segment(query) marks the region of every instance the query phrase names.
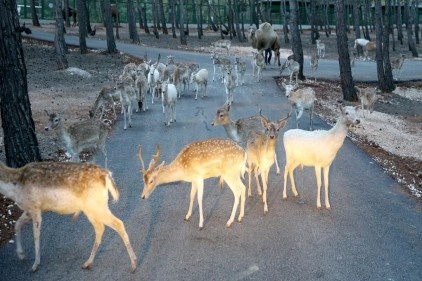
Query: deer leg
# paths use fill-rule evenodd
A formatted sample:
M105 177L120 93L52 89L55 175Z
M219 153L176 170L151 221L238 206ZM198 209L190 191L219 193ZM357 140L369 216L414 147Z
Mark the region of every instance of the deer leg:
M185 217L185 220L188 221L189 221L190 218L192 213L193 204L195 197L195 196L197 192L197 187L195 182L192 182L191 187L190 198L190 202L188 211Z
M87 261L83 264L82 268L85 269L89 269L91 266L94 260L97 251L101 242L105 227L103 223L96 220L92 214L92 216L85 213L87 216L89 221L90 221L94 228L95 234L95 239L94 243L90 256Z
M239 203L239 199L242 195L241 196L242 193L240 189L238 187L237 180L234 178L239 176L236 174L234 175L230 175L229 177L225 177L224 179L233 193L234 197L234 203L230 217L226 224L226 227L230 227L234 220L237 208Z
M136 270L137 264L136 265L137 260L136 256L130 243L128 235L125 229L125 227L122 221L117 218L108 210L108 211L104 217L103 223L115 230L119 235L123 241L129 255L131 263L131 271L133 272Z
M237 183L238 188L240 191L240 200L241 198L240 207L240 213L238 218L238 222L241 222L244 216L244 210L246 198L246 188L242 181L238 177L238 185Z
M323 168L324 177L325 193L325 203L326 209L330 210L331 209L329 201L329 192L328 188L329 182L329 174L330 166Z
M255 166L254 169L254 174L256 182L258 195L261 196L262 196L262 190L259 179L259 173L260 175L259 167Z
M277 155L275 152L274 156L274 160L276 167L276 174L279 175L280 173L280 169L278 164Z
M315 166L315 170L317 182L317 208L320 209L321 207L320 197L321 191L321 167L319 166Z
M20 216L15 225L16 243L17 248L16 249L18 257L21 260L25 259L25 255L22 247L21 236L21 228L27 223L31 220L31 216L29 212L25 211L24 211L22 215Z
M203 216L203 209L202 205L203 197L203 180L201 180L197 182L197 197L199 209L199 230L202 230L203 228L204 219Z
M248 196L249 198L252 197L251 184L251 177L252 169L251 164L248 163Z
M31 269L32 272L35 272L37 270L38 266L40 263L40 238L41 226L42 220L41 211L34 211L36 212L32 213L33 227L34 242L35 248L35 260L33 265Z

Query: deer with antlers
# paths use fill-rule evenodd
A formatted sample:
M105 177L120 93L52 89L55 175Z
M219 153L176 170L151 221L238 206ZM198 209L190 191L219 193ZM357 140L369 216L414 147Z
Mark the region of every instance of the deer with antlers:
M196 194L199 208L199 230L203 229L204 222L202 205L203 197L204 180L213 177L220 177L220 182L225 181L233 193L234 197L234 203L230 218L225 225L229 228L234 220L240 198L240 213L238 217L238 222L241 222L244 216L244 210L246 190L241 178L246 170L246 152L235 141L227 139L207 139L209 140L198 141L187 145L181 150L176 158L168 165L164 165L164 160L161 164L157 165L160 157L160 148L157 144L157 153L150 162L148 169L146 170L142 156L142 148L140 146L138 155L142 165L142 171L144 186L141 198L146 200L155 189L159 185L172 182L183 181L191 183L190 202L188 211L185 217L185 221L191 218L193 204Z

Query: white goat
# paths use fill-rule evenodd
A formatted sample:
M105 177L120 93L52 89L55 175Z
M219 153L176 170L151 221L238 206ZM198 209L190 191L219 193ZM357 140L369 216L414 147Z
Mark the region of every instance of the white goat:
M236 57L235 60L235 67L237 79L236 80L236 85L239 86L239 80L241 85L244 85L244 77L246 70L246 62L241 59L240 57Z
M287 59L281 67L280 72L280 76L284 70L285 69L287 68L289 70L290 80L290 85L292 82L292 78L295 73L295 82L296 84L298 80L298 76L300 68L300 64L292 59Z
M322 41L320 40L316 40L317 49L318 55L318 57L322 58L325 57L325 44L320 42Z
M265 133L257 131L251 131L248 136L246 153L247 151L247 156L249 180L248 194L251 198L251 177L252 171L254 171L258 193L258 194L262 194L262 198L264 205L264 214L268 213L267 196L268 174L276 158L276 153L275 151L279 130L285 126L286 120L290 115L283 119L278 120L277 122L272 122L261 114L261 119L262 125L265 129ZM258 176L260 173L263 186L263 194L262 192Z
M162 98L163 112L165 116L165 122L164 122L166 126L169 126L171 122L176 122L176 110L177 94L177 90L174 84L170 84L166 82L161 82L160 80L157 84L157 88L160 93Z
M107 152L105 144L108 133L108 127L100 120L92 118L87 120L75 123L68 127L64 127L60 116L56 113L49 113L46 109L45 111L48 117L48 122L45 128L46 131L53 130L62 143L65 147L67 152L72 156L71 161L76 162L80 162L79 154L83 151L89 149L100 149L105 157L105 167L107 167Z
M282 85L286 90L286 96L291 104L295 112L296 116L297 128L299 127L299 120L302 115L304 110L309 109L310 111L310 130L313 130L313 119L314 103L316 98L315 96L315 92L312 88L308 87L297 89L297 84L294 85L282 83Z
M360 88L356 86L355 86L358 96L361 101L361 107L363 114L364 118L365 116L365 107L369 114L373 112L375 103L378 99L377 90L378 89L374 87L368 88Z
M236 86L236 80L237 80L233 73L233 69L231 65L229 65L224 67L224 82L227 98L227 99L226 103L230 105L231 104L233 103L233 96L234 90Z
M325 189L325 208L330 209L329 197L328 190L330 166L335 158L337 153L342 146L345 138L351 125L360 123L359 119L357 119L356 108L349 106L346 107L340 106L341 113L335 126L329 130L325 130L307 131L299 129L295 129L289 130L284 133L283 141L286 154L286 164L284 174L284 180L283 199L287 198L286 188L287 184L287 177L289 174L293 195L298 196L294 180L294 169L299 166L311 166L315 167L317 183L317 209L321 208L320 193L321 195L321 169L323 169Z
M132 248L123 222L112 214L108 207L109 191L116 202L119 197L119 192L109 171L93 164L89 163L47 162L34 162L17 169L7 167L0 161L0 192L15 202L23 212L15 225L17 254L20 260L25 258L21 240L21 228L32 219L33 225L35 252L35 260L31 270L35 273L40 263L40 237L42 218L42 213L50 211L63 215L74 214L74 220L82 211L92 224L95 231L95 240L89 259L82 265L85 270L92 266L97 250L100 246L105 224L120 234L129 255L131 263L132 273L136 268L136 256Z
M265 66L265 60L263 55L257 51L253 50L255 51L252 51L253 58L252 63L253 73L253 77L255 77L255 73L257 73L257 82L260 82L261 78L261 74L262 70Z
M197 98L199 90L199 86L201 86L201 84L204 88L204 92L203 97L207 97L207 93L208 77L208 70L206 69L200 69L198 72L194 73L191 74L191 78L190 83L195 83L196 85L196 93L195 100L197 100Z

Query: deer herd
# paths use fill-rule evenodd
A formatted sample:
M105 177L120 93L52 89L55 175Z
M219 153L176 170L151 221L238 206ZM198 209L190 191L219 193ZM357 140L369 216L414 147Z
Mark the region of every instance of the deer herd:
M120 235L128 252L132 271L136 270L136 258L123 223L111 213L108 207L109 192L116 201L120 195L107 164L106 141L109 127L101 121L106 107L110 106L116 119L115 103L120 101L124 122L124 130L132 126L132 111L147 111L149 104L161 99L165 126L176 122L176 104L189 90L189 84L195 83L195 101L200 91L203 99L208 97L209 71L192 62L175 62L175 56L168 56L166 63L160 63L160 55L154 64L145 56L141 64L130 63L125 66L121 75L112 77L112 83L103 87L89 112L91 118L66 127L60 115L46 111L48 123L44 130L53 130L71 156L71 162L48 162L30 163L23 167L15 169L0 163L0 192L17 203L24 212L16 223L16 241L18 258L23 259L24 255L21 243L21 227L32 219L34 226L35 260L31 271L36 271L40 262L39 244L42 212L52 211L61 214L73 214L75 219L82 211L95 228L95 241L89 259L84 263L83 268L91 267L106 224ZM247 67L246 59L236 56L233 66L229 57L213 52L211 56L213 67L213 80L223 84L226 94L225 104L217 109L212 126L223 126L229 139L213 138L186 144L170 164L160 163L160 145L147 168L144 164L141 145L137 155L142 165L141 174L144 185L141 197L147 200L158 185L182 181L191 183L190 203L184 220L189 220L192 214L194 200L197 196L199 215L199 229L204 228L203 199L204 180L213 177L219 177L221 187L225 182L234 195L233 207L226 226L231 227L239 208L238 222L242 221L245 215L246 187L243 181L244 173L248 172L248 197L252 197L251 178L254 173L257 191L264 205L264 214L268 213L267 192L271 167L275 164L277 174L280 173L276 151L279 133L286 125L290 114L273 122L262 114L246 117L233 121L230 117L230 111L233 106L233 95L236 88L245 85L244 77ZM293 172L299 166L315 167L317 186L317 208L321 209L321 170L324 176L325 194L325 208L330 209L328 189L328 179L330 167L344 141L350 126L360 122L357 113L357 107L339 105L340 113L335 126L329 130L314 130L313 125L314 104L316 99L314 87L299 87L297 78L300 64L291 57L281 66L281 71L289 69L290 84L281 83L296 118L296 128L285 131L282 138L285 154L284 182L282 198L287 199L287 177L289 176L293 195L298 197ZM376 89L357 88L363 113L372 112L377 98ZM79 154L86 149L101 150L105 159L104 168L90 163L80 163ZM260 82L265 64L262 50L253 50L251 63L253 76ZM319 59L325 57L325 44L317 40L317 54L312 55L310 63L315 82ZM309 110L310 121L309 130L300 129L299 120L305 110ZM230 53L231 40L220 40L213 45L217 48L225 48ZM401 70L404 55L394 62L394 69ZM255 31L254 40L266 40L264 35ZM269 46L279 51L279 47L265 43ZM356 41L355 46L366 42ZM293 75L296 81L293 85Z

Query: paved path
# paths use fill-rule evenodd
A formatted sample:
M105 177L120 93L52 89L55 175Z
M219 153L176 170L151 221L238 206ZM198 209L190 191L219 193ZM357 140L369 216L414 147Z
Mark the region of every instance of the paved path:
M316 209L316 187L313 169L304 168L304 187L300 186L300 170L296 175L301 199L300 203L291 196L285 201L281 200L283 179L271 170L268 194L269 213L263 216L263 205L257 196L247 199L243 224L234 223L230 229L224 226L230 214L233 198L229 188L219 189L217 179L206 180L204 196L205 229L198 231L198 210L196 205L190 222L183 220L188 207L190 186L183 182L159 186L147 201L139 199L143 186L139 171L141 167L137 154L138 145L142 144L145 163L149 162L157 144L161 145L161 159L170 162L184 145L193 141L213 137L225 137L224 128L210 126L216 110L225 100L224 87L216 82L210 82L209 98L194 100L192 92L187 93L177 103L177 122L168 127L163 126L161 103L149 104L149 112L134 114L134 126L123 132L123 121L119 119L108 141L109 166L121 191L119 203L110 204L113 213L124 221L133 247L138 257L138 270L131 275L128 255L118 235L111 230L107 229L92 269L87 271L80 268L88 257L94 238L92 228L83 215L74 223L70 216L44 215L41 239L41 264L38 273L29 273L34 255L31 225L23 229L24 245L28 259L21 263L16 256L14 243L0 247L0 277L17 280L291 280L422 280L422 219L420 207L370 158L347 139L332 166L330 180L331 211ZM271 120L284 116L291 108L272 77L277 75L277 70L265 70L262 82L258 84L253 81L249 67L245 85L236 89L232 113L233 119L258 114L260 107ZM212 67L209 55L165 50L156 50L132 45L118 44L120 50L133 55L142 56L146 50L151 58L160 51L162 56L173 54L180 61L196 61L211 72ZM282 170L285 162L283 148L280 140L276 149ZM88 47L105 48L105 42L89 39ZM318 118L313 125L317 128L329 128ZM293 118L288 121L287 130L295 126ZM322 61L335 70L336 62ZM67 38L67 43L77 43L77 39Z

